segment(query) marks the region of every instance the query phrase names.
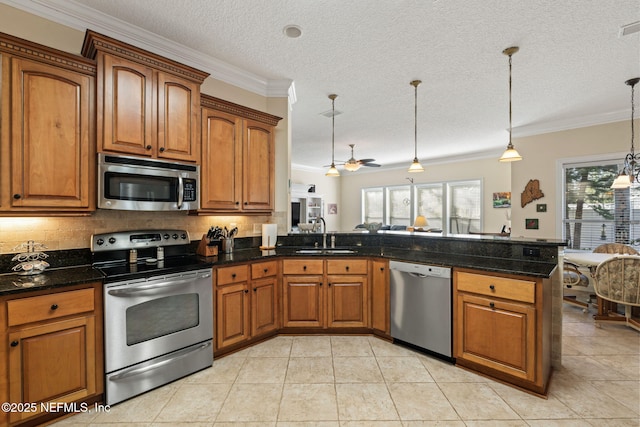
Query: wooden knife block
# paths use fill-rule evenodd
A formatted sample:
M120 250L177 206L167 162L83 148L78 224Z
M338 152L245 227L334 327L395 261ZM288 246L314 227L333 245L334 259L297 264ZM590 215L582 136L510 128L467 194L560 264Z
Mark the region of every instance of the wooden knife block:
M218 245L209 245L209 241L204 234L197 248L196 253L201 256L207 257L214 256L218 255Z

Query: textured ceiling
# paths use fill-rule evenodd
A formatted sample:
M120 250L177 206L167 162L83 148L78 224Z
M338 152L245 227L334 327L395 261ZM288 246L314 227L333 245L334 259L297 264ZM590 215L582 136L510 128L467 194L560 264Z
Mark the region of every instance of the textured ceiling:
M410 81L418 78L424 82L418 87L418 156L424 161L443 157L493 152L498 157L508 140L508 58L501 53L507 46L518 45L521 51L513 56L513 117L514 135L624 119L630 116L630 91L623 81L640 75L640 33L619 37L620 27L640 20L640 0L481 0L348 0L106 0L48 1L36 0L32 3L55 3L80 8L87 6L233 66L268 81L293 80L297 99L292 112L292 163L319 168L331 161L331 119L320 114L331 109L330 93L339 94L334 107L343 113L335 117L335 159L346 160L350 156L348 144L355 144L355 158L376 158L381 165L408 164L413 156L414 121L414 93ZM294 40L283 36L283 26L294 23L302 28L303 36ZM90 27L99 21L109 28L107 17L98 13Z

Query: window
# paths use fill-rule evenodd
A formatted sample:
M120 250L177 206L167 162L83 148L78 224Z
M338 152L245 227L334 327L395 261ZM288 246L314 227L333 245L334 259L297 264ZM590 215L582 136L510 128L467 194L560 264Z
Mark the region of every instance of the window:
M620 161L615 159L592 162L568 163L563 165L564 194L563 227L562 236L569 241L568 247L573 249L592 250L601 244L608 243L621 243L639 247L640 243L640 187L636 185L626 189L609 189L612 183L621 168Z
M425 216L428 222L428 228L441 229L446 232L461 233L478 232L482 231L482 191L481 180L448 182L368 188L362 189L362 221L366 223L377 222L392 226L397 225L411 226L419 215Z

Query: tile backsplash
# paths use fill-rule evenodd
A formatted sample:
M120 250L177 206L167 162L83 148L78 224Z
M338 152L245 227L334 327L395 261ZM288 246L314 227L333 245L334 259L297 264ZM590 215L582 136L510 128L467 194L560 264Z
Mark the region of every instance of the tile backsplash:
M191 240L199 240L212 225L231 227L234 223L239 229L238 237L246 237L260 235L262 223L278 223L278 234L286 234L286 212L277 212L269 216L254 215L250 216L190 216L182 212L159 212L98 210L91 215L83 217L0 217L0 254L15 253L14 248L21 243L32 240L42 243L50 250L61 250L89 248L92 234L123 230L146 229L164 229L168 228L187 229Z

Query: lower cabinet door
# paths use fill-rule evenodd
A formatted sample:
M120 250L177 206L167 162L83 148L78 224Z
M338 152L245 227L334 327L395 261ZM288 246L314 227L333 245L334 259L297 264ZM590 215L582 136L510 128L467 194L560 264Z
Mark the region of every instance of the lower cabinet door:
M9 363L10 401L16 403L38 404L33 412L15 412L10 414L10 421L14 422L26 419L38 414L41 409L40 402L72 402L90 395L96 392L95 327L95 316L86 316L68 320L50 323L40 326L18 330L9 334Z
M252 281L251 304L251 322L252 328L251 333L252 337L258 336L272 332L278 329L278 304L277 281L275 277L271 277Z
M249 301L249 295L246 282L219 287L216 292L216 298L217 302L216 307L216 349L218 349L247 340L250 336Z
M368 323L367 294L366 290L367 286L367 277L358 275L327 275L328 297L328 327L367 327Z
M324 313L323 309L324 305L323 280L323 276L307 275L309 276L283 276L283 319L284 327L324 327Z
M536 329L536 314L535 307L531 305L509 302L460 293L457 300L455 356L457 358L480 364L516 377L531 381L535 381Z

